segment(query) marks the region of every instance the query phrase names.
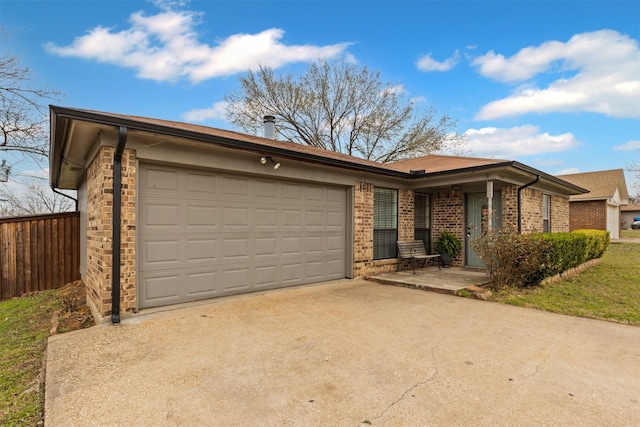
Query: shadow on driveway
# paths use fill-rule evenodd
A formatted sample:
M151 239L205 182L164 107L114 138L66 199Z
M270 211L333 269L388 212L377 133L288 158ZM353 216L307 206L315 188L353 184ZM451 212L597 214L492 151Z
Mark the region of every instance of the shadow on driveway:
M115 326L107 325L50 337L47 357L45 420L47 426L246 425L277 426L358 426L365 421L374 426L407 425L639 425L640 417L640 328L555 314L357 280L343 281L215 300L200 305L136 315Z

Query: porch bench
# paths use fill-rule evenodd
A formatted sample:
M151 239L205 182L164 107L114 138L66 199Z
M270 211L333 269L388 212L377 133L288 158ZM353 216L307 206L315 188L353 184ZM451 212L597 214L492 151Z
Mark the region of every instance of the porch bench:
M427 254L423 240L415 240L413 241L397 241L398 253L400 260L398 264L397 271L399 271L401 265L404 260L411 260L413 272L415 275L415 269L417 260L423 260L422 268L426 264L427 260L431 260L438 261L438 266L441 270L440 254Z

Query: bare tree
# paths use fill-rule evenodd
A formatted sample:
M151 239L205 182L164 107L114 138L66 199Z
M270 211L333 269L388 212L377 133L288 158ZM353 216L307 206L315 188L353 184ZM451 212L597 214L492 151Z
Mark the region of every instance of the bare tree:
M75 209L75 202L70 198L54 192L47 186L43 183L32 179L30 182L23 183L14 181L14 185L10 187L6 185L0 187L0 217L22 216L69 211Z
M3 52L0 58L0 155L0 160L16 161L26 157L40 165L48 158L47 124L47 113L46 100L56 99L60 93L35 84L29 68L22 66L19 59ZM0 39L5 39L5 35L0 29Z
M262 128L262 117L267 114L276 116L276 133L281 139L326 149L381 162L389 162L415 156L438 152L459 153L463 152L464 136L455 131L456 121L446 115L436 119L436 110L432 107L422 112L418 101L404 99L404 88L380 81L380 73L344 61L336 62L321 61L310 65L305 74L298 76L276 76L270 67L261 67L256 71L250 71L240 79L241 91L225 96L228 117L231 122L246 132L259 135Z
M0 54L0 216L28 215L69 210L74 204L72 200L55 193L49 188L41 183L21 178L15 172L17 163L36 164L41 170L46 167L48 156L48 114L47 101L59 98L61 93L49 89L36 83L29 68L22 65L19 59L3 50ZM0 42L6 41L6 35L0 28Z
M634 189L636 193L635 196L630 196L630 203L640 203L640 161L636 161L638 162L633 162L627 165L627 170L635 175L637 181L634 186Z

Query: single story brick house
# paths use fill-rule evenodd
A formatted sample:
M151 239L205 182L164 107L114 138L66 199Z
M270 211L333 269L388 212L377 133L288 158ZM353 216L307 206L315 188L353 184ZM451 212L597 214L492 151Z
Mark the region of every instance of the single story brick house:
M524 232L569 231L569 197L587 190L516 161L431 155L389 164L383 164L303 145L185 123L77 109L51 106L50 182L53 188L77 190L81 222L81 276L87 287L87 299L96 319L120 322L120 314L146 308L262 290L393 271L397 266L396 242L419 238L431 249L431 242L445 228L465 241L464 252L454 260L454 265L472 267L484 266L467 243L480 232L483 214L490 213L492 226L510 225Z
M581 229L592 229L609 231L611 239L619 239L621 226L621 206L629 204L629 196L623 169L609 170L563 175L557 177L589 190L587 193L570 195L570 231Z

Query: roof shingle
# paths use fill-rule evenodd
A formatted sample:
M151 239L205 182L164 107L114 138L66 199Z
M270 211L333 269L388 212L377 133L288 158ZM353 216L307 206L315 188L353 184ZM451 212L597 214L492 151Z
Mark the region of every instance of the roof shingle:
M558 175L557 177L573 184L584 188L591 191L584 194L571 196L570 200L582 200L605 199L614 198L617 189L620 193L620 197L624 199L628 198L628 196L623 169L615 169L611 170L600 171L563 175Z

